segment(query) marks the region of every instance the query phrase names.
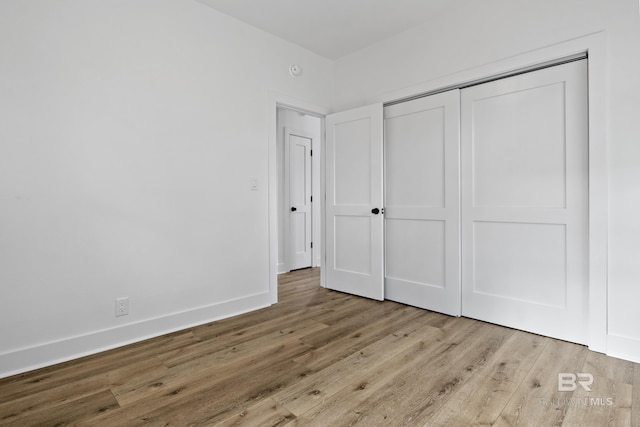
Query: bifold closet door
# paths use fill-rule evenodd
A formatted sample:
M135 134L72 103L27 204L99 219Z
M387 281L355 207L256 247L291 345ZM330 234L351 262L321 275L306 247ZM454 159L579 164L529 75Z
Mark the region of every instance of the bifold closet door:
M390 106L384 108L385 126L385 298L407 304L452 315L460 315L460 307L459 158L459 90L446 92Z
M462 315L573 342L585 343L587 339L588 254L588 148L587 73L586 61L582 60L467 88L461 91L462 253Z
M380 300L384 299L383 278L383 240L382 187L383 125L382 104L378 104L326 116L325 187L325 246L326 250L325 273L325 283L327 288Z

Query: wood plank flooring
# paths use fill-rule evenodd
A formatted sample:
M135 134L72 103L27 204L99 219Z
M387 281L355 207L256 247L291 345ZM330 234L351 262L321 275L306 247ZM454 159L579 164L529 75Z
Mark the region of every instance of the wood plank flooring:
M17 426L352 426L640 426L640 365L588 351L585 347L469 319L451 317L391 302L377 302L320 288L318 269L306 269L280 276L278 305L73 361L0 380L0 425ZM557 377L561 373L591 373L595 378L590 392L578 387L574 392L558 392Z

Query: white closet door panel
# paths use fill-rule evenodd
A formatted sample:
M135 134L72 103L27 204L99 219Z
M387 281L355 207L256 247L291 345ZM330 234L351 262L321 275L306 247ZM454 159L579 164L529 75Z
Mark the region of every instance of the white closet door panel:
M333 147L333 159L335 163L335 188L334 203L339 206L344 205L348 206L359 205L369 206L371 202L371 189L372 185L371 178L371 153L372 124L370 116L356 120L334 124L332 128L334 140L336 143Z
M446 277L446 264L445 257L446 244L445 240L446 234L446 221L386 219L386 246L393 249L386 253L386 279L409 282L444 289ZM397 248L403 248L403 250L394 250Z
M478 221L474 224L473 249L475 256L474 287L476 293L555 307L564 307L566 303L566 292L556 292L566 287L566 226L562 224L543 224L500 222L484 222Z
M334 243L335 253L335 270L346 273L352 273L370 276L372 272L372 266L374 262L371 255L371 234L372 222L370 217L359 216L336 215L334 219L335 235Z
M585 60L553 67L464 89L461 93L462 146L462 313L466 316L583 344L587 337L587 281L588 189L587 78Z
M459 159L459 91L453 90L448 92L406 102L385 108L385 253L386 260L385 279L385 298L392 300L432 310L455 315L460 315Z
M326 116L326 201L325 214L326 262L326 287L336 290L380 300L384 299L383 280L383 239L382 194L382 146L383 130L382 105L375 105Z
M385 201L387 206L418 207L437 207L441 208L445 206L445 169L444 106L415 111L408 108L408 103L386 108L385 130L386 134L385 145Z
M566 176L564 102L564 81L545 86L538 86L514 92L497 93L474 101L473 110L474 161L473 166L474 192L474 206L505 207L542 207L565 208Z

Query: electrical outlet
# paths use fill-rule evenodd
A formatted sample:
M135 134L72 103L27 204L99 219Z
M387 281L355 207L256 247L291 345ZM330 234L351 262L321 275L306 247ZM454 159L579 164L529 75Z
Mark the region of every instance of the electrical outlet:
M127 297L120 297L122 298L117 298L115 301L115 316L117 317L127 315L129 314L129 298Z

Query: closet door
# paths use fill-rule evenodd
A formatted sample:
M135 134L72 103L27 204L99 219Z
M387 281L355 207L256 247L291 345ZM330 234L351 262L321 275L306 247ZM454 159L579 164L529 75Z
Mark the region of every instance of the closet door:
M383 279L382 154L383 126L382 105L378 104L326 116L326 139L325 178L326 192L325 215L325 236L326 242L325 283L327 288L380 300L384 298Z
M587 68L583 60L484 84L461 90L462 214L462 315L578 343L587 341L588 231L588 153Z
M385 125L385 298L407 304L452 315L460 314L459 153L459 90L446 92L394 105L384 108Z

